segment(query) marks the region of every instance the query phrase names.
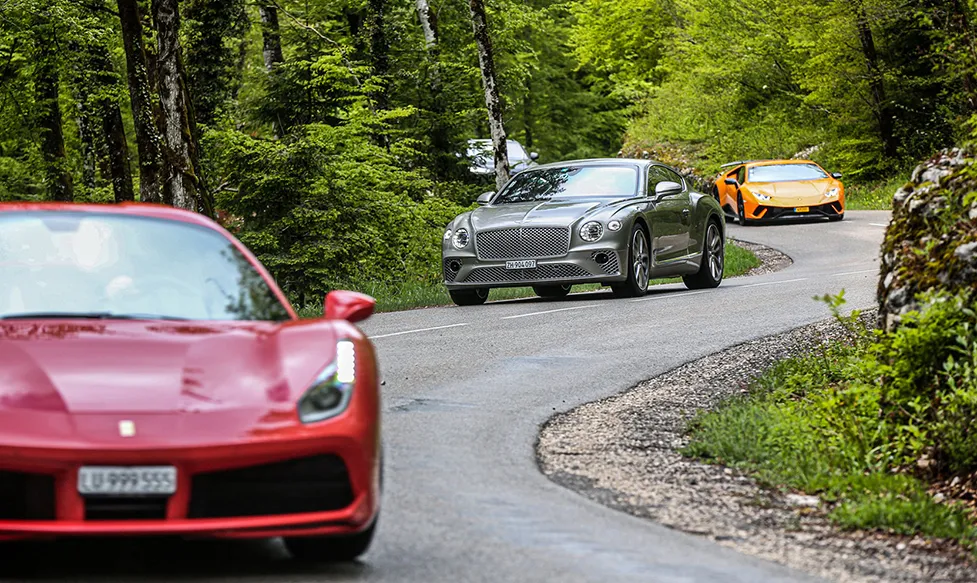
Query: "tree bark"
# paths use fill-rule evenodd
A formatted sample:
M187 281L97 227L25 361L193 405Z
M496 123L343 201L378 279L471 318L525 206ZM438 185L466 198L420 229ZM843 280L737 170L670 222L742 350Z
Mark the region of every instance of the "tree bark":
M893 114L891 105L888 101L883 77L871 27L863 6L860 0L856 0L853 4L859 38L867 69L869 88L874 111L884 154L888 157L895 157L898 152L898 145L895 140L893 128Z
M271 73L279 63L284 62L281 40L277 7L271 4L263 4L259 6L259 10L262 26L263 49L262 53L265 67L267 72Z
M113 188L115 203L135 201L128 144L121 112L118 103L113 100L109 100L101 106L102 126L108 150L110 175Z
M82 165L82 182L86 189L94 189L96 186L96 171L97 149L95 143L94 135L91 126L91 114L79 98L76 121L81 149Z
M388 109L388 84L387 77L389 73L389 42L387 37L385 20L386 0L369 0L369 5L371 17L370 38L370 53L373 72L379 81L379 87L374 96L378 111Z
M497 81L491 41L488 28L484 0L469 0L470 10L474 36L477 48L491 136L493 142L497 188L501 189L509 178L509 168L507 146L507 137L504 125L503 110Z
M35 82L37 117L42 157L44 161L46 183L50 199L66 202L73 200L73 180L68 163L64 141L63 120L59 99L60 89L60 77L57 57L53 49L56 44L55 29L47 15L38 15L35 24Z
M157 122L157 117L152 96L152 87L146 49L144 42L142 22L137 0L117 0L127 64L127 77L134 122L139 160L140 186L140 198L142 202L163 203L163 191L162 182L165 163L163 156L162 139Z
M198 190L198 178L195 173L197 153L192 126L190 105L187 98L186 82L181 59L182 49L179 36L180 22L178 0L153 0L152 7L157 30L158 71L160 100L162 112L162 126L167 157L169 161L163 183L163 202L176 207L199 212L202 208Z

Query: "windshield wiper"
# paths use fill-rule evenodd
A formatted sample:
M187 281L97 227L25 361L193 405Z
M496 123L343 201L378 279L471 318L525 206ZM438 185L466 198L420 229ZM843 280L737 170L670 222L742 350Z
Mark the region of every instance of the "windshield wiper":
M0 320L43 319L95 319L104 320L108 319L127 320L152 320L185 321L189 319L184 318L152 314L126 314L107 312L83 312L79 313L71 312L36 312L32 313L21 313L9 314L0 316Z

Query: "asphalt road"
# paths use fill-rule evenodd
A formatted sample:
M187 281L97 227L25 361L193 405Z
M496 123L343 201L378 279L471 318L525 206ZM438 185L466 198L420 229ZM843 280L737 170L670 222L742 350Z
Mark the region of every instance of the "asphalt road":
M775 247L793 257L795 264L775 274L726 280L717 290L689 292L681 285L660 286L640 300L614 299L606 292L579 294L562 301L522 300L466 308L450 307L377 315L364 325L378 347L385 384L385 440L388 454L384 508L375 544L361 564L341 567L301 567L288 559L278 541L232 542L155 540L57 542L10 546L0 556L0 577L4 580L117 581L230 580L272 582L336 581L503 582L555 581L604 583L622 581L754 583L814 580L798 573L598 505L549 482L537 469L533 450L538 428L551 414L619 391L699 357L748 340L784 331L828 317L828 309L811 296L845 290L850 307L872 307L878 269L878 250L889 215L885 212L849 212L845 221L752 227L728 226L731 236Z

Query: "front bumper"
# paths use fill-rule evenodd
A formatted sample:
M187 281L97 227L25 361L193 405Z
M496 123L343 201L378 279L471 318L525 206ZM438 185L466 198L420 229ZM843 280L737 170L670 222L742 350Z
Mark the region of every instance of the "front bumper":
M559 258L536 259L536 267L528 269L506 269L506 260L480 260L469 254L444 254L442 263L445 285L450 289L459 289L489 287L522 287L540 284L551 285L615 282L627 280L627 272L624 268L627 262L627 251L607 248L572 251Z
M376 432L358 421L346 418L325 434L289 438L284 436L241 443L195 447L98 450L82 447L0 447L0 540L97 535L192 535L231 538L352 534L369 527L379 509L379 455ZM78 474L81 466L174 466L177 471L176 493L165 496L84 496L78 492Z
M810 217L831 217L838 216L844 213L844 204L838 200L829 203L801 206L774 206L770 204L753 204L745 203L745 209L748 220L771 220ZM797 212L797 208L806 208L809 210Z

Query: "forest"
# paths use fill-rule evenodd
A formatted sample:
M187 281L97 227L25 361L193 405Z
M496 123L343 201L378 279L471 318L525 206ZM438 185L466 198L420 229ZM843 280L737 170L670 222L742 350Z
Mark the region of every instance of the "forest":
M213 216L252 248L298 305L314 302L330 289L437 282L443 225L496 183L474 178L463 155L471 138L515 139L545 162L598 156L649 156L709 179L721 164L741 158L808 157L845 174L854 205L888 205L894 188L921 159L967 138L977 117L977 45L974 0L567 0L2 0L0 14L0 200L49 200L108 203L137 200L175 205Z

